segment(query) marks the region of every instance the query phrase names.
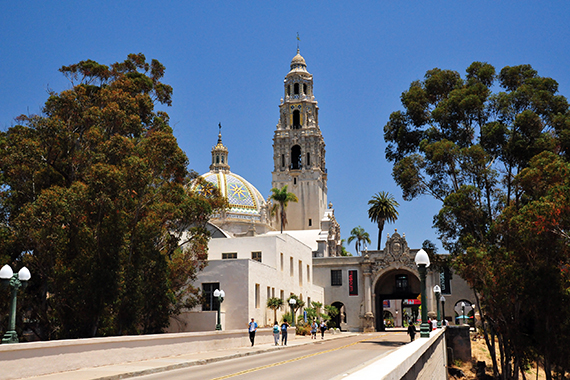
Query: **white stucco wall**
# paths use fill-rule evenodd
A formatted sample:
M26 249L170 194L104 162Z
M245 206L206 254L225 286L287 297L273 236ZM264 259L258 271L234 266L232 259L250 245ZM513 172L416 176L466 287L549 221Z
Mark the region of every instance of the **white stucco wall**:
M314 279L311 248L285 233L274 235L262 235L247 237L211 239L209 246L209 264L198 276L194 285L201 288L203 283L220 283L220 287L226 293L221 309L224 315L222 325L224 330L245 328L252 317L256 319L259 326L268 326L274 323L274 312L266 307L268 297L281 297L281 291L285 300L293 293L301 298L306 304L308 300L324 303L324 289L313 283ZM192 313L186 313L184 317L186 322L186 331L201 331L211 329L211 320ZM251 252L262 252L262 263L251 259ZM237 259L222 259L222 253L233 253L237 253ZM281 315L289 310L287 305L277 312L277 320L281 321ZM256 304L256 288L260 290ZM299 278L299 266L301 266L301 282ZM281 267L281 254L283 254L283 267ZM290 268L291 259L293 263L292 273ZM201 312L199 307L192 312ZM205 322L209 326L202 326Z

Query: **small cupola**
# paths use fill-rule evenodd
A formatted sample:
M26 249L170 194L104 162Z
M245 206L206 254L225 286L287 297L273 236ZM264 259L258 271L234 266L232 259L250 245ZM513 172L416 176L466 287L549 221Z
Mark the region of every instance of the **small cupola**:
M212 148L212 163L209 167L211 171L230 172L230 167L228 163L228 149L224 146L222 142L221 127L221 123L219 123L219 128L218 141L216 146Z

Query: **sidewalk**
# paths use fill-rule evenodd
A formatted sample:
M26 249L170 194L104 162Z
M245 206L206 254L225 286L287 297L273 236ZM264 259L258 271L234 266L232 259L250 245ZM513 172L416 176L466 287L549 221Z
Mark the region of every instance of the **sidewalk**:
M310 336L296 336L295 339L290 340L287 346L275 346L273 343L269 344L261 344L253 347L247 346L231 349L225 349L221 350L200 352L191 354L169 357L137 362L126 363L114 365L83 369L28 378L38 380L112 380L144 375L215 362L273 351L301 345L313 344L323 341L320 339L312 340ZM344 333L326 334L325 340L338 339L358 335L359 333L342 332Z

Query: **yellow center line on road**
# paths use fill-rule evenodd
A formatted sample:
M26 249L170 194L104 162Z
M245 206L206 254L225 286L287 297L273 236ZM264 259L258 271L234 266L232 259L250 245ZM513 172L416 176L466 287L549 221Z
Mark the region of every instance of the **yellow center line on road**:
M211 380L221 380L261 370L293 362L309 358L314 356L331 352L349 347L366 341L379 338L384 336L388 334L383 334L369 338L357 341L340 347L303 356L288 360L270 364L246 370L216 378Z

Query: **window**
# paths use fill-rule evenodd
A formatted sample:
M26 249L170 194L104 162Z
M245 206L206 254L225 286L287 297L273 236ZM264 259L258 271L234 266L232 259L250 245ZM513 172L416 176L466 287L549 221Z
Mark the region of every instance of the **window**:
M310 153L307 153L307 157L306 162L307 160L307 166L310 166L311 164L310 157Z
M307 282L310 283L310 267L311 266L307 265Z
M275 296L275 288L272 288L271 291L271 297L274 298Z
M297 179L298 178L294 177L294 185L298 184L297 183Z
M271 298L271 289L268 285L267 290L267 299Z
M298 263L299 269L299 284L301 287L303 283L303 279L302 270L303 264L301 260L300 259Z
M281 300L285 301L284 296L284 290L280 290L280 296Z
M284 257L283 253L280 253L280 261L281 271L285 270L284 269Z
M342 286L342 270L331 270L331 286Z
M290 95L291 91L291 86L289 85L287 85L287 95Z
M293 276L294 274L294 262L293 257L290 257L290 276Z
M303 92L306 96L307 94L307 85L305 84L303 84Z
M262 252L252 252L251 255L252 260L259 261L257 262L262 262Z
M219 307L219 303L217 299L213 294L215 290L220 288L219 283L202 283L203 300L202 307L202 311L217 311Z
M299 83L295 83L294 86L294 94L297 95L299 94Z
M408 289L408 276L406 275L396 275L396 287L396 292L401 291L407 291Z
M234 253L222 253L222 259L237 259L237 252L232 252Z
M260 306L260 284L255 284L255 308L259 308Z
M283 153L281 156L281 166L284 167L285 167L285 156Z
M313 219L309 218L308 225L311 226L312 226L312 220Z

